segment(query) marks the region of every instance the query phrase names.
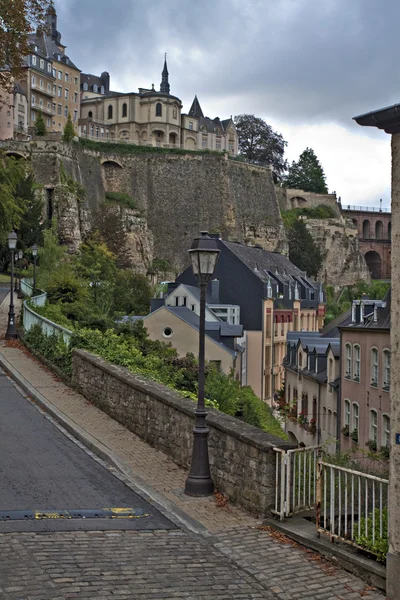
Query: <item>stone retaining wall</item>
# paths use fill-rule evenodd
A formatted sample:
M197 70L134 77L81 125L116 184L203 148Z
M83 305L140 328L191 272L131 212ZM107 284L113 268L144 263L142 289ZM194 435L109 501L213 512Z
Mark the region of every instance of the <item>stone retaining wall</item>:
M91 402L156 448L166 453L180 466L189 467L191 457L192 433L195 417L195 403L180 396L172 390L131 373L127 369L113 365L83 350L75 350L73 354L73 368L72 377L73 385ZM210 429L209 446L212 475L217 489L227 495L232 500L254 513L263 514L275 501L275 459L274 446L291 447L286 442L261 430L210 408L208 416L208 424Z

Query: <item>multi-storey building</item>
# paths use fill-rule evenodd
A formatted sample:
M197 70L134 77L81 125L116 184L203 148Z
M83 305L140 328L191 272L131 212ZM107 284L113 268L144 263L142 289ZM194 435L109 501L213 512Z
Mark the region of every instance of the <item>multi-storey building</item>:
M27 99L25 94L19 83L12 82L14 86L12 93L2 89L0 94L1 98L0 103L0 140L5 140L12 139L15 137L22 136L27 134Z
M79 122L81 136L101 141L123 141L141 145L147 145L171 148L183 148L191 150L201 150L226 151L232 154L238 154L238 138L232 117L225 120L205 118L196 96L188 114L182 114L183 105L180 99L170 93L169 72L165 58L160 89L156 90L153 83L151 88L139 88L139 92L122 93L111 91L109 73L104 73L99 77L87 74L81 74L81 118Z
M281 388L284 378L283 362L286 352L286 336L288 331L299 330L317 332L323 327L325 315L324 297L321 285L313 281L284 256L274 252L269 252L259 247L253 247L234 242L223 241L216 233L220 253L215 272L215 277L219 282L220 303L240 307L240 321L244 329L244 335L239 344L245 349L242 361L242 381L244 385L250 385L259 397L271 403L274 395ZM190 266L177 278L176 282L196 286L197 282Z
M53 2L50 2L46 17L46 29L37 31L29 36L30 54L26 58L24 71L20 81L21 88L26 96L29 108L27 119L27 127L33 127L41 110L46 126L49 131L63 132L69 113L77 130L80 108L80 71L65 53L66 47L61 42L61 35L57 29L57 15Z

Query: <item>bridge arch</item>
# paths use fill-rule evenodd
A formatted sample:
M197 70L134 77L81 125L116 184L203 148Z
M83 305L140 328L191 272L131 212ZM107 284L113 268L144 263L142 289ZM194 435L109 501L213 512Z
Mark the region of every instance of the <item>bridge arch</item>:
M8 150L10 151L6 151L5 155L9 157L12 157L18 160L23 159L23 160L27 160L29 158L29 154L25 154L19 151L13 150Z
M366 218L363 222L362 231L363 232L362 237L365 239L370 239L370 221L367 219Z
M383 223L381 220L377 220L375 226L375 237L378 241L379 240L383 239Z
M365 255L365 259L371 275L372 279L381 279L382 275L382 260L380 254L374 250L370 250Z

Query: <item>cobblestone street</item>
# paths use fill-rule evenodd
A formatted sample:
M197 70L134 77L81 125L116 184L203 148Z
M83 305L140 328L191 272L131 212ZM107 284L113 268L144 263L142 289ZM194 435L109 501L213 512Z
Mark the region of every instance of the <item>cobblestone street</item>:
M0 600L136 599L141 600L178 598L187 599L250 599L261 598L287 600L383 600L383 595L368 586L361 580L285 538L235 506L219 501L218 497L196 499L183 495L186 473L161 452L154 449L91 404L46 369L19 344L0 342L0 362L21 383L29 384L32 398L38 392L52 408L59 411L93 442L100 443L118 458L133 485L160 506L166 516L181 524L179 530L123 531L121 519L115 522L115 531L45 531L45 523L41 532L9 530L0 534ZM3 331L7 306L5 302L0 309L0 326Z

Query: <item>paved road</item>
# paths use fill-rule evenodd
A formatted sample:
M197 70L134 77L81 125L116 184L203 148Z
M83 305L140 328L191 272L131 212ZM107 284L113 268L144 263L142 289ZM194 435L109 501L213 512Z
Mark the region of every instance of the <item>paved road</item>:
M5 284L1 284L0 287L0 305L1 305L4 299L7 295L9 291L9 286L7 287L3 287L1 286Z
M31 510L35 511L68 510L92 510L108 508L133 508L140 514L147 514L151 516L134 519L86 519L38 521L12 520L0 521L0 531L41 531L81 529L90 530L103 529L170 529L175 527L170 521L67 437L28 400L16 389L11 381L0 370L0 519L2 511Z

